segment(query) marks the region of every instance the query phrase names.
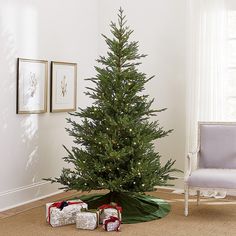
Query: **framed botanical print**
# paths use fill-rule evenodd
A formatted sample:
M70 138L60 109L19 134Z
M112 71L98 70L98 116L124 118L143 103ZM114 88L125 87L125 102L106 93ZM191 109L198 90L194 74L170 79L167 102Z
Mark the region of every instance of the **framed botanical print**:
M52 61L51 64L51 80L50 95L51 99L50 104L50 111L53 112L63 112L74 111L76 110L77 88L77 63L59 62Z
M17 114L26 114L43 113L47 111L47 95L48 73L48 62L44 60L37 60L18 58L17 63L17 110L16 108Z

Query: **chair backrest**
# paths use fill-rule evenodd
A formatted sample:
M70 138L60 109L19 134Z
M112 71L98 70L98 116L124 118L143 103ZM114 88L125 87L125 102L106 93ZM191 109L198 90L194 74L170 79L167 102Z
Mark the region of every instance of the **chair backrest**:
M236 123L221 123L199 122L199 148L200 146L199 160L198 164L199 168L219 168L236 169Z

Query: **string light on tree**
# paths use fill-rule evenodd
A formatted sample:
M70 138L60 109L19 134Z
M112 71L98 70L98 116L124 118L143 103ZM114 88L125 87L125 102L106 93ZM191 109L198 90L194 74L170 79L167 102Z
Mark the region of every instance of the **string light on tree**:
M92 101L92 105L74 112L71 117L67 119L70 126L67 130L70 136L74 137L75 142L72 151L66 146L67 156L63 158L66 163L75 165L69 168L63 168L61 175L59 177L45 179L54 182L62 184L65 190L70 190L74 189L80 191L98 190L104 188L110 190L110 198L116 194L118 201L123 192L127 193L151 191L159 184L164 185L168 184L167 181L171 178L169 174L177 171L173 166L175 161L169 160L162 166L159 153L155 151L153 141L164 137L170 134L172 130L165 131L158 123L157 119L150 121L150 118L156 115L162 110L158 111L152 108L152 99L148 100L148 95L142 96L142 92L145 88L146 83L151 79L144 73L139 71L138 66L145 55L139 54L138 43L129 39L133 31L126 26L126 21L121 8L118 15L118 24L111 23L111 38L104 36L106 42L108 46L108 53L97 60L98 64L95 68L96 74L93 78L87 79L93 84L86 93ZM145 172L141 168L141 164L145 168ZM131 178L133 177L138 179L135 181ZM138 144L138 148L133 148ZM149 175L145 175L146 171Z

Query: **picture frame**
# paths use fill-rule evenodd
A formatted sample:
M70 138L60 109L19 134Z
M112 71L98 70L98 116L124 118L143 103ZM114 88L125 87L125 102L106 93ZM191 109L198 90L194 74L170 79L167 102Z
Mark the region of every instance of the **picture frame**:
M77 88L77 63L63 62L53 61L51 62L50 85L50 112L67 112L74 111L76 110Z
M47 110L47 100L48 78L48 61L44 60L29 59L21 58L17 58L17 84L16 107L16 114L32 114L45 113Z

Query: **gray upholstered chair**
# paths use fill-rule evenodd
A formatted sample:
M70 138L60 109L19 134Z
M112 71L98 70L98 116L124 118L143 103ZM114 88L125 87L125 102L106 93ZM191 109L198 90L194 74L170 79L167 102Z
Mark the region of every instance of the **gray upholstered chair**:
M201 190L213 190L217 191L226 190L236 190L236 123L231 123L227 122L221 123L217 122L199 122L198 127L198 148L195 152L191 152L187 155L188 161L188 168L185 179L185 216L189 215L188 214L188 202L189 190L197 190L197 204L199 204ZM195 158L197 158L197 168L194 170L192 170L192 163Z

